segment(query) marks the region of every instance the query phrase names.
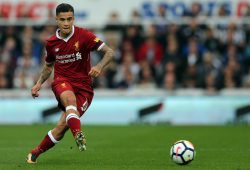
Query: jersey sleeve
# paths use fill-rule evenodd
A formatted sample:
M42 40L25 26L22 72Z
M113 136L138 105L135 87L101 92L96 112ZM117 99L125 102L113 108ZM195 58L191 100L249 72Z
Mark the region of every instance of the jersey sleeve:
M91 32L90 31L86 31L86 46L88 50L92 51L96 50L98 51L102 49L102 47L106 44L102 41Z
M52 51L51 47L48 45L48 41L45 46L45 62L47 63L51 63L55 62L55 58L51 51Z

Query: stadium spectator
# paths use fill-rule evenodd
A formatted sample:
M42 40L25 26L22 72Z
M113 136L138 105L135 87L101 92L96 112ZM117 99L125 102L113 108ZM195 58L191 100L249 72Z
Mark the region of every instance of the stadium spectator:
M243 81L242 84L243 82L243 87L246 88L250 88L250 68L248 68L248 73L243 77Z
M206 75L205 80L205 94L208 95L215 95L217 91L216 84L216 76L212 73L210 73Z
M151 66L155 66L159 65L163 56L163 48L161 44L157 42L156 37L148 36L150 37L147 37L144 43L143 42L139 48L137 58L137 62L139 62L139 63L145 60L150 63Z
M176 89L177 85L176 72L176 64L172 61L167 61L169 62L165 63L164 68L164 75L162 76L163 78L163 82L161 86L168 91L172 91Z
M203 50L204 50L202 46L202 44L199 44L196 38L190 38L188 43L185 49L184 50L184 61L186 66L194 65L196 66L200 64L202 59Z
M217 17L206 20L200 20L200 16L205 15L203 8L199 2L194 1L190 6L190 10L185 11L184 15L188 17L187 23L179 23L179 20L168 22L171 14L168 10L167 4L161 3L156 7L152 19L145 23L145 18L141 17L140 9L135 9L131 14L126 26L119 17L120 13L116 11L112 11L108 17L106 27L96 30L115 52L115 59L107 70L98 78L94 78L94 88L118 88L117 83L125 80L126 74L128 79L132 77L137 80L132 82L138 84L138 74L130 70L123 72L124 76L120 76L121 74L120 68L124 67L124 57L133 56L133 64L138 65L138 70L142 69L144 59L149 64L154 76L154 81L158 88L164 88L165 76L165 65L170 62L175 63L175 82L178 87L187 87L187 80L192 80L193 87L207 89L207 82L211 87L215 79L215 89L222 89L226 87L241 87L245 86L245 77L249 74L248 69L250 65L250 24L231 21L229 17L231 16L228 3L222 3L213 14L208 14L208 17ZM2 26L0 34L0 62L4 62L7 67L5 67L5 77L2 82L6 82L2 88L12 88L17 87L13 82L17 81L14 75L20 68L19 61L23 60L22 55L22 50L25 46L29 46L32 52L31 57L32 62L42 65L43 61L42 55L44 50L45 40L54 33L56 28L49 20L44 26ZM95 64L99 61L100 55L94 52L92 55L92 63ZM249 5L248 4L242 14L244 17L248 17ZM49 88L49 80L45 82L45 88ZM49 18L54 17L52 11L49 11ZM236 70L227 65L236 65ZM210 20L215 19L213 23L208 20ZM205 56L211 56L209 60ZM171 80L171 75L167 75ZM232 60L230 56L234 56ZM187 72L187 75L182 74Z
M14 87L16 88L25 89L30 88L34 85L35 81L37 78L39 70L38 63L32 55L31 47L29 45L25 45L23 48L23 52L22 56L19 57L17 61L17 66L15 70L14 79Z
M220 49L220 43L218 38L216 37L214 33L214 29L212 28L208 28L206 31L206 37L204 42L204 46L206 49L207 50L211 52L215 52L218 53Z
M220 29L217 31L218 37L222 45L222 46L223 49L227 49L227 45L233 44L237 45L238 48L242 49L245 45L245 40L246 38L242 28L240 26L239 29L235 23L230 23L226 29Z
M136 57L136 52L135 48L132 43L132 42L128 40L124 40L122 44L121 45L121 61L118 63L121 63L127 55L130 55L133 59L134 61Z
M138 64L134 61L134 57L131 54L127 53L123 58L122 64L118 66L116 75L115 76L116 87L121 88L129 88L133 86L134 86L138 79L138 77L139 69L140 69Z
M166 50L161 62L162 66L162 68L164 68L166 64L170 62L174 64L175 70L175 78L177 82L181 82L181 77L184 71L185 67L184 59L182 58L179 46L178 41L174 35L169 34L167 38L167 41ZM158 76L158 84L162 79L162 74L159 78ZM164 73L163 71L162 73Z
M178 45L179 43L179 47L181 45L181 41L185 38L182 38L182 34L180 28L180 26L174 23L170 23L166 28L166 37L171 36L175 37L175 40L176 38Z
M131 45L133 49L132 49L134 54L136 54L136 51L137 53L139 47L143 41L143 38L141 34L141 28L140 26L130 25L125 28L125 32L124 32L121 44L122 51L123 51L123 47L125 43L128 43L130 42L130 46ZM127 45L129 44L125 44Z
M134 9L131 14L130 19L130 24L133 25L140 25L142 20L140 12L136 9Z
M141 61L140 66L141 64L141 68L139 72L139 78L137 86L137 88L144 89L155 89L157 87L155 81L155 77L154 68L145 60L143 61Z
M121 89L130 89L134 87L135 85L135 80L134 75L130 69L126 67L123 69L123 73L122 73L123 75L121 80L119 81L118 82L116 86L116 88Z
M246 17L250 17L250 4L248 2L248 4L245 11L244 12L243 16Z
M157 30L157 34L160 36L164 35L165 33L166 35L166 28L167 24L169 24L172 20L171 15L172 14L168 12L168 9L166 4L162 3L163 4L159 4L159 6L157 8L157 13L155 17L154 18L155 26Z
M7 74L7 64L3 62L0 61L0 89L4 89L8 88L8 82L6 74Z
M194 89L198 87L198 75L197 66L195 65L188 65L186 69L185 74L183 76L183 87L190 89Z
M163 4L161 4L158 6L158 10L157 13L158 11L157 15L158 13L157 18L158 21L163 21L164 22L165 21L166 22L168 14L167 11L167 6Z
M169 92L173 92L174 89L175 91L176 87L176 79L174 73L166 73L164 77L163 89L167 90Z
M11 65L15 66L15 63L19 54L19 51L17 49L17 42L14 37L10 36L8 37L7 37L3 46L1 58L1 61L3 61Z
M230 16L230 12L228 8L228 6L225 2L225 4L223 4L219 7L218 11L218 15L219 17L224 18L228 16Z
M8 84L7 88L13 88L13 79L14 73L16 66L17 59L19 54L19 50L17 48L17 42L15 38L11 36L7 37L6 37L0 57L0 61L4 62L7 66L6 71Z
M199 2L195 2L191 4L191 8L192 9L185 11L183 16L188 17L196 17L204 15L203 13L202 15L202 7L200 3Z
M227 28L229 22L228 17L230 16L230 12L228 8L228 6L225 2L225 4L221 4L221 5L218 10L217 13L217 28L219 29L223 29L223 30Z
M34 36L35 38L33 28L32 26L25 26L23 29L22 33L20 37L22 44L28 44L32 45L34 41Z
M201 87L207 89L207 90L212 92L219 88L220 84L215 84L217 83L215 82L220 83L221 75L221 61L216 57L216 53L208 52L203 53L202 62L199 66L198 64L198 87Z
M242 77L240 65L235 56L229 56L229 58L227 60L224 70L224 88L233 88L240 87L242 82Z
M194 18L189 21L187 26L185 26L182 30L182 35L184 39L183 39L185 44L186 43L188 42L184 40L187 40L191 38L196 38L202 40L204 39L204 33L203 35L204 29L197 23L197 19L195 18Z
M110 14L110 15L106 23L105 30L114 31L122 31L123 29L120 18L119 12L115 11L112 11Z

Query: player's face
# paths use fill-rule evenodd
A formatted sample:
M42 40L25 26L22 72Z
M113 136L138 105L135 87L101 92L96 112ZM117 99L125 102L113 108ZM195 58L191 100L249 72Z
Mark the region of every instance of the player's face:
M68 37L66 36L68 35L72 32L72 28L74 21L74 16L73 12L60 12L56 17L57 24L61 32L60 31L60 36L64 37Z

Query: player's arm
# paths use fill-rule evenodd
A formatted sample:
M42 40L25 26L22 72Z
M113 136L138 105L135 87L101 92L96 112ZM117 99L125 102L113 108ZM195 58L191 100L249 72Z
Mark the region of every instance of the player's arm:
M41 88L42 84L49 78L52 72L54 67L54 63L46 63L43 67L42 71L39 78L37 82L33 87L31 90L31 94L33 98L38 97L39 95L39 93L38 93Z
M114 52L111 48L106 45L105 45L99 50L103 53L104 53L103 57L96 65L92 67L89 73L89 75L94 76L92 77L96 77L100 75L102 71L112 60L114 56Z

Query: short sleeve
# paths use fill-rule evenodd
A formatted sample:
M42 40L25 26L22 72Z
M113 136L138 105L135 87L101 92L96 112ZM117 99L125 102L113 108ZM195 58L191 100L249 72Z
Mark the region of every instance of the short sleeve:
M55 62L55 58L51 51L53 50L49 47L48 42L47 42L45 46L45 54L44 52L45 56L45 62L47 63L51 63Z
M103 41L102 41L91 32L90 31L86 31L86 35L85 33L86 39L86 46L89 51L91 51L98 50L98 51L105 45Z

